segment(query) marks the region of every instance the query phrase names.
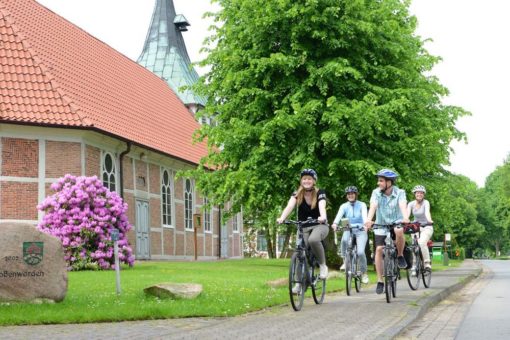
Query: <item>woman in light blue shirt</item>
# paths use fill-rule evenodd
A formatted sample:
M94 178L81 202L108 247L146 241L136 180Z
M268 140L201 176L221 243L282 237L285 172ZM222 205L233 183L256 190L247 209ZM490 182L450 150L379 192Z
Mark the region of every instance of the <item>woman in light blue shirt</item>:
M365 249L368 238L367 232L364 228L364 224L367 219L367 207L365 203L357 200L358 196L358 189L354 186L350 186L345 189L346 196L348 201L341 205L332 225L333 230L337 229L339 221L343 218L347 218L352 228L352 231L356 238L358 256L360 259L360 263L362 275L362 282L366 284L369 281L367 273L367 261L365 253ZM345 231L342 237L340 249L342 258L345 258L348 241L350 237L350 231ZM341 268L341 269L345 269L345 262Z

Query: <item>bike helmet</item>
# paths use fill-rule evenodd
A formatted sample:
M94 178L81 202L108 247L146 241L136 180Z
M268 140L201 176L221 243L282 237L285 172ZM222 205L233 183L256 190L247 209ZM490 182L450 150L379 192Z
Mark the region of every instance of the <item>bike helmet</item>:
M301 178L306 175L311 176L316 182L318 178L316 171L312 169L305 169L301 171L300 178Z
M418 191L419 192L423 192L425 195L426 191L426 190L424 186L420 185L417 185L412 189L412 193L414 193Z
M346 194L351 193L356 193L357 195L358 191L358 190L356 186L349 186L345 188L345 192Z
M393 171L389 169L383 169L378 172L377 171L376 177L381 177L385 178L389 180L395 181L397 179L398 175Z

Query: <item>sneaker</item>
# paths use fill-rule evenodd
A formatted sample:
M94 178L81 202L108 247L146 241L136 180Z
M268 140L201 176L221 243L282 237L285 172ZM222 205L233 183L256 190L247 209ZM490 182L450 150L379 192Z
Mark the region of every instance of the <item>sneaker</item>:
M361 282L364 284L368 284L369 282L369 278L367 274L365 273L362 274Z
M378 294L382 294L384 289L384 284L383 282L379 282L377 283L376 292Z
M398 256L397 260L398 262L398 267L402 269L405 269L407 267L407 263L404 257L402 256Z
M320 265L320 271L319 278L322 279L326 279L328 275L328 269L327 265L323 264L325 265Z
M424 265L425 269L431 270L431 263L429 262L425 262L425 267Z
M346 268L345 263L343 263L340 268L341 271L345 271L345 266Z
M295 295L299 295L301 292L301 285L300 283L296 283L292 289L292 293Z
M413 266L410 271L411 271L411 276L416 276L417 275L416 270L417 269Z

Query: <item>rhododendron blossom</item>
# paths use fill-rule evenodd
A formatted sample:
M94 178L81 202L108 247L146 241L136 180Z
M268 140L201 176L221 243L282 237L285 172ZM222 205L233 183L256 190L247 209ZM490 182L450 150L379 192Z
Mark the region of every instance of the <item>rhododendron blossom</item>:
M46 213L37 227L42 231L57 237L62 241L66 260L69 266L69 270L76 270L92 268L103 269L114 269L114 243L111 239L111 232L115 229L119 230L119 261L133 266L134 262L134 257L127 239L127 233L132 227L129 223L126 213L128 206L116 192L109 191L96 176L92 177L79 177L67 175L50 186L55 193L49 196L38 206L39 210Z

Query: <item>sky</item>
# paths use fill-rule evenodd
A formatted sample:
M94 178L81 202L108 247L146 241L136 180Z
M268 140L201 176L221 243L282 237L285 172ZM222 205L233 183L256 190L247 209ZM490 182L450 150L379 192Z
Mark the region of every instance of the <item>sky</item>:
M450 91L450 95L442 100L445 104L459 106L471 112L472 116L460 118L456 127L467 134L468 142L455 142L450 145L455 150L450 159L452 172L467 176L482 187L486 177L500 165L510 152L510 107L509 103L510 97L510 47L508 41L510 22L507 17L510 12L510 0L413 0L410 12L418 18L417 34L424 39L433 39L425 45L430 54L442 57L442 61L432 71ZM143 47L155 2L150 0L36 0L133 60L137 59ZM189 31L183 34L190 58L194 62L204 59L200 49L204 38L209 35L208 28L212 21L201 18L205 12L217 10L217 5L211 5L209 0L174 0L177 14L183 14L191 24ZM205 71L198 68L199 75Z

